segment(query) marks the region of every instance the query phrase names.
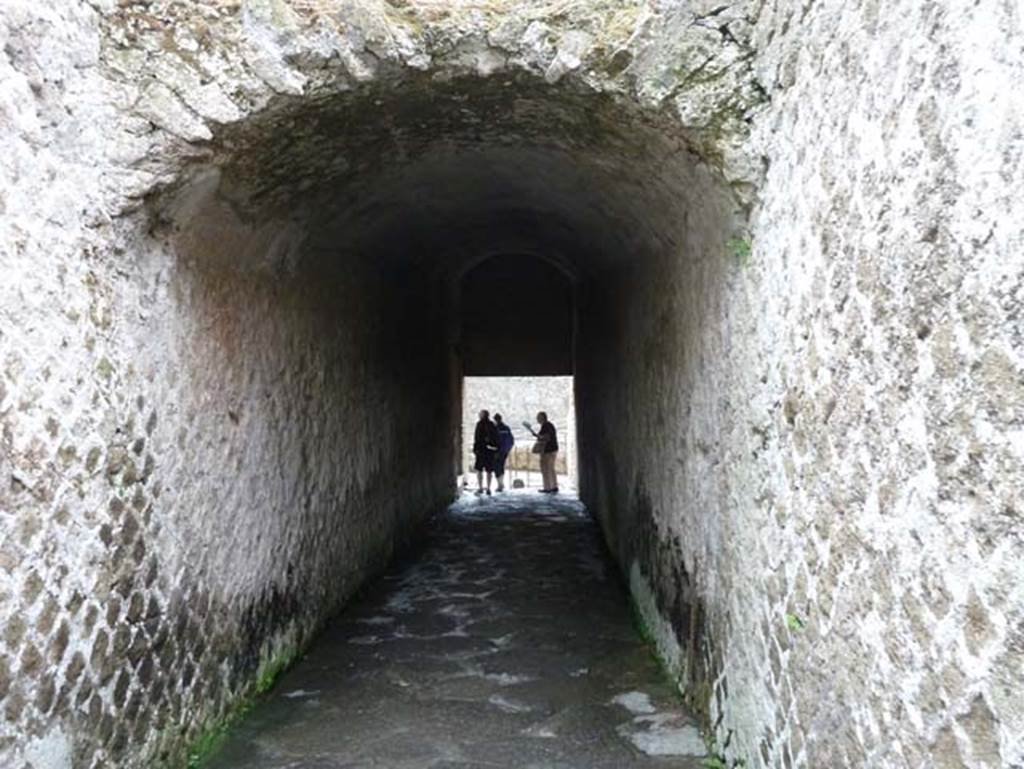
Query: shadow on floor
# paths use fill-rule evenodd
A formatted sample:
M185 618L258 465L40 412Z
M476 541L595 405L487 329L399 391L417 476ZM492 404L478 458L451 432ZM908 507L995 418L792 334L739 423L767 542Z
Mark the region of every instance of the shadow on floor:
M488 498L465 496L431 527L428 545L414 561L397 566L331 624L307 654L230 734L218 753L203 765L207 769L456 769L618 769L660 767L697 769L704 749L695 727L631 624L626 595L603 551L595 525L575 498L511 492Z

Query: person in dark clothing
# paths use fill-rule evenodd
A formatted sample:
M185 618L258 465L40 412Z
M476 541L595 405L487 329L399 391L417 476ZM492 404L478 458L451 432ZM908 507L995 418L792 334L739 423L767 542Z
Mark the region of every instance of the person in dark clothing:
M494 419L498 437L497 445L498 449L495 456L494 467L494 473L497 483L497 492L504 492L504 484L503 479L506 461L509 454L514 446L514 437L512 432L508 425L504 423L501 415L496 413Z
M534 432L529 423L523 422L540 444L540 466L542 478L542 493L555 493L559 491L557 484L557 477L555 469L555 462L559 448L556 428L548 419L546 412L539 412L536 417L539 427L538 431Z
M483 481L486 472L486 494L490 496L495 457L498 449L499 439L497 429L490 419L488 410L480 410L479 415L479 420L475 428L473 448L478 484L477 495L485 492Z

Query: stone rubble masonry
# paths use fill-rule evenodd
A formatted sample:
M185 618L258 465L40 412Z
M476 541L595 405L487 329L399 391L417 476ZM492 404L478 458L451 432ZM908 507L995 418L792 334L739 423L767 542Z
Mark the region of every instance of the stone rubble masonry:
M577 366L581 493L600 521L662 652L725 755L750 767L1024 767L1024 528L1021 510L1024 475L1024 35L1018 3L911 0L588 1L176 0L7 0L0 11L0 637L0 766L22 769L182 766L188 746L271 676L450 493L459 417L450 306L432 299L492 230L456 227L464 202L497 177L520 199L556 203L591 255L579 283ZM440 192L418 220L419 189L429 180ZM525 233L503 232L501 247L523 252ZM570 249L554 226L539 244Z
M746 240L716 250L713 231L695 232L686 245L702 258L642 260L617 285L636 285L634 295L598 295L593 302L630 315L609 349L606 333L581 343L615 365L577 371L582 487L625 565L659 644L728 756L758 767L1024 767L1024 132L1024 32L1018 3L894 2L766 3L754 29L755 69L772 102L755 123L749 145L767 167ZM653 282L672 289L639 295Z
M175 203L174 215L190 228L149 217L140 198L193 150L135 115L154 78L131 84L117 80L110 67L111 40L100 38L101 16L86 3L13 3L0 10L3 155L4 212L0 222L0 585L0 767L182 767L185 749L293 654L369 575L383 566L424 515L450 500L453 487L446 437L452 419L442 340L397 333L374 314L389 302L407 302L368 264L289 272L276 261L298 248L296 228L243 220L207 195L202 183ZM106 35L117 29L117 13L139 13L138 24L156 23L138 6L103 10ZM407 368L374 351L393 350L398 338ZM425 416L414 407L418 396L441 404Z

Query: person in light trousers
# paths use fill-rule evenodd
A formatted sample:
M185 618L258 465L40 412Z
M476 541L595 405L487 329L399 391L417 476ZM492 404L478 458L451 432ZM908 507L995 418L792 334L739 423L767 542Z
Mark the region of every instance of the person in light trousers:
M557 478L555 467L557 453L559 449L556 428L548 419L546 412L539 412L536 416L536 420L539 424L539 429L535 432L529 423L523 422L525 426L537 440L540 451L535 448L534 452L539 453L542 482L541 493L558 493Z

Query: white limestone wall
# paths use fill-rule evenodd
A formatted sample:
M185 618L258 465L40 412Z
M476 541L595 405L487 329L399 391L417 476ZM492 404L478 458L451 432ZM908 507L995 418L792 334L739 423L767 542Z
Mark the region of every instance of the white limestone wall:
M184 765L186 751L302 648L326 617L403 545L426 515L446 503L453 490L448 428L452 420L443 335L432 334L430 312L418 312L424 335L379 322L392 302L416 313L415 301L388 286L376 267L340 255L334 263L303 251L301 230L288 220L243 221L204 184L156 213L135 197L131 182L145 171L153 127L118 113L119 86L99 76L96 11L85 5L45 8L16 4L2 9L3 214L0 218L0 690L0 766L41 769ZM437 406L425 417L416 406L418 397L433 397Z
M748 767L1014 767L1022 765L1024 582L1021 508L1024 455L1019 437L1024 418L1022 90L1021 10L1014 4L835 2L798 8L789 3L766 4L756 29L757 73L772 102L756 121L751 148L765 159L766 177L745 236L715 237L696 227L654 267L638 267L617 312L630 315L617 347L602 356L617 363L618 375L595 363L579 371L581 427L597 413L614 425L620 451L593 452L609 435L581 436L584 490L627 564L635 559L634 583L652 630L696 705L705 700L719 750Z
M632 186L595 204L559 188L560 201L616 223L623 260L595 259L581 288L579 383L581 484L682 683L728 757L751 766L1016 767L1022 763L1022 466L1021 15L1015 4L994 2L628 3L385 4L33 3L13 0L0 9L0 207L0 710L0 763L37 767L175 764L189 743L302 640L391 548L391 532L449 493L454 389L435 313L373 259L336 261L306 236L328 188L356 199L373 165L306 130L323 107L368 82L434 69L442 81L523 72L553 87L578 111L589 93L645 110L651 126L680 125L654 159L616 135L589 167ZM227 158L249 176L221 188L204 174ZM282 153L245 154L264 129L304 141L264 145ZM418 323L390 327L381 308L410 308ZM424 381L442 404L423 425ZM184 185L216 194L191 193L170 206L169 192ZM509 139L480 116L483 137ZM380 127L368 118L356 126L374 140ZM642 160L645 181L624 173Z

